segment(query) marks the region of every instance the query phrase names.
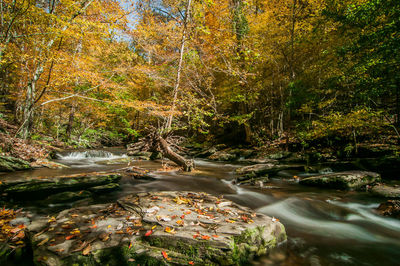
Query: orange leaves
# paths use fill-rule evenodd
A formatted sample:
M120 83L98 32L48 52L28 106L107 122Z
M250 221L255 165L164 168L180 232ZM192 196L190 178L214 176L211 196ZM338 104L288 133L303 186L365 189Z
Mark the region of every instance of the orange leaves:
M209 240L210 238L211 237L207 235L203 235L202 237L201 235L201 239L205 240Z
M64 238L67 240L69 240L77 236L73 235L69 235Z
M184 221L183 220L180 220L176 221L177 224L181 226L185 225L184 224Z
M172 259L170 258L169 258L167 253L164 251L161 252L164 258L169 261Z
M175 234L176 233L175 229L170 227L166 227L164 231L171 234Z

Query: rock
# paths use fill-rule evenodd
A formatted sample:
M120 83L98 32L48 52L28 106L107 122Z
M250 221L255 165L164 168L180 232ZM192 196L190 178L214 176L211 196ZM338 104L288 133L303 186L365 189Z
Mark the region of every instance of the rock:
M31 220L29 218L25 217L20 217L16 218L10 221L10 225L15 227L16 226L20 225L24 225L26 226L30 224L31 222Z
M286 240L286 235L284 227L281 223L267 216L255 213L249 209L205 193L191 192L152 192L131 195L118 201L119 204L95 205L66 210L60 213L53 219L43 222L43 226L27 227L30 231L34 261L46 265L92 265L96 264L111 265L186 265L190 264L203 265L244 265L254 257L264 255L280 243Z
M130 162L131 162L132 159L128 157L124 158L119 158L107 160L96 162L99 164L107 165L122 164L126 164Z
M10 172L20 170L28 170L32 168L28 162L21 159L8 156L1 156L0 154L0 172Z
M129 149L127 154L128 156L139 157L143 157L150 158L152 154L152 152L135 151L129 151Z
M127 167L116 170L116 173L121 174L121 175L135 179L148 180L155 180L155 178L151 176L149 171L141 168L140 167L130 166L131 167Z
M43 198L49 195L67 191L78 191L92 187L118 182L122 178L121 174L114 173L110 174L104 173L92 173L88 174L81 174L36 180L30 180L9 185L7 182L3 182L2 187L9 197L16 197L19 199L27 198L32 199L38 199Z
M375 185L377 186L373 186L369 191L375 195L388 198L400 198L400 187L396 187L385 185Z
M217 152L217 148L216 147L213 147L209 148L195 155L195 157L200 158L206 158L212 155Z
M114 191L119 189L120 187L121 186L117 183L110 183L105 185L92 187L88 189L90 191L97 194L102 193Z
M66 191L67 192L56 193L58 194L50 195L45 201L48 203L68 203L86 198L88 198L92 196L92 194L88 191L82 191L78 192Z
M267 183L269 180L268 176L256 177L249 178L245 176L244 177L240 177L236 179L235 180L235 184L242 185L250 185L255 186L264 187L265 183Z
M270 174L275 174L280 171L290 169L304 169L304 166L294 165L282 165L271 163L268 163L264 164L257 164L243 167L236 169L236 173L239 175L247 176L252 177L265 175Z
M320 187L336 189L361 189L380 180L380 176L378 173L362 171L345 171L347 172L342 172L327 174L304 178L299 183L303 185Z
M388 200L387 202L380 204L378 208L377 209L378 213L384 216L388 216L400 219L400 200Z
M36 162L32 163L31 162L31 166L35 168L44 167L51 169L59 169L70 168L70 167L60 163L50 161L46 159L42 159L44 160L37 160Z
M266 163L273 164L278 164L279 162L277 160L264 158L255 158L251 159L245 159L240 161L245 162L253 165L254 164L268 164Z
M221 150L223 151L218 151L213 154L212 155L208 157L208 159L216 161L233 161L237 159L237 155L235 154L230 153L229 150Z
M272 159L279 160L287 158L292 155L292 153L287 151L279 151L281 152L274 153L267 156L267 158Z

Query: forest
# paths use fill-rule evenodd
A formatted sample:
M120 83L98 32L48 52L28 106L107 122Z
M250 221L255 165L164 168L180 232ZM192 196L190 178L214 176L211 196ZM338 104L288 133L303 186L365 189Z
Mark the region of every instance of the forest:
M331 145L335 143L354 147L362 141L397 142L399 121L399 1L303 1L298 0L272 1L246 1L242 0L212 1L57 1L3 0L1 6L1 63L0 114L2 118L19 127L17 136L26 139L39 139L44 136L76 146L88 146L97 141L108 145L130 142L149 133L149 128L163 128L168 122L174 131L197 142L238 143L260 146L273 142L289 142L307 147L314 144Z
M0 207L0 264L9 265L346 265L396 265L400 247L400 43L400 1L394 0L0 0Z

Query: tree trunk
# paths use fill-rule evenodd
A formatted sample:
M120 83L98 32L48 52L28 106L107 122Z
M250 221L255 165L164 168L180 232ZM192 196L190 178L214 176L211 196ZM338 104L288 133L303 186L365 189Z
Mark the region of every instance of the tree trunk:
M185 14L184 18L184 22L181 41L180 54L177 72L174 89L173 92L173 100L171 108L171 112L167 119L166 126L165 124L164 131L166 132L170 131L172 123L173 117L173 112L175 111L178 92L180 84L180 80L183 63L183 58L185 47L187 31L187 24L190 18L190 13L191 1L193 0L188 0Z
M158 140L162 155L164 156L183 168L183 170L188 172L193 170L194 166L193 161L191 160L187 160L183 157L176 153L171 149L166 141L160 136Z

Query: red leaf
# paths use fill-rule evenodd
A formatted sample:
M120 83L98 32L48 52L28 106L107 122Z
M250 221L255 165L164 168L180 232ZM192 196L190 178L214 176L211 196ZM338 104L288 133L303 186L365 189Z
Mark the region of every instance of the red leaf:
M146 232L145 235L146 236L150 236L153 232L153 230L150 230Z
M164 251L161 252L164 258L168 260L171 260L171 258L169 258L167 253Z

